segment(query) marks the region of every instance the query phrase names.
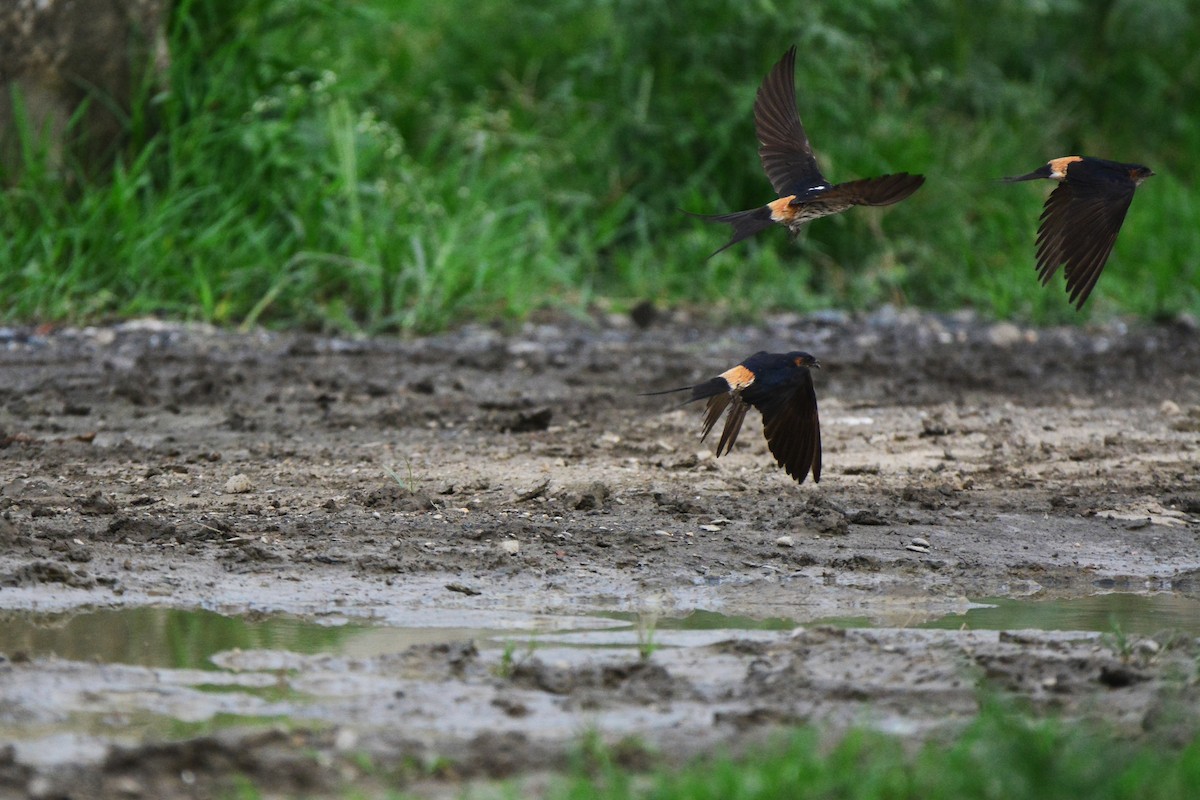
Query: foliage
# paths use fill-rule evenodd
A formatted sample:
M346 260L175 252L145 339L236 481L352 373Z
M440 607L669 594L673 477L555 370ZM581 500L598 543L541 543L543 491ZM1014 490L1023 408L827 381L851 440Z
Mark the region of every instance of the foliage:
M1200 148L1200 0L1077 2L1070 0L862 0L854 3L699 0L684 7L664 0L564 0L554 3L387 0L180 0L170 30L173 63L164 91L147 82L124 158L105 180L94 180L70 163L55 165L33 130L24 130L24 164L0 197L0 317L11 321L74 320L153 313L232 324L285 324L368 332L432 330L465 318L519 318L544 306L579 310L598 300L621 307L647 297L663 304L700 304L721 315L748 316L772 309L863 308L889 302L946 310L971 305L990 315L1047 321L1074 319L1059 280L1046 290L1035 281L1033 242L1043 195L1041 184L1003 185L993 179L1030 170L1049 158L1075 152L1149 164L1159 175L1140 188L1111 261L1084 315L1200 313L1195 152ZM912 199L885 210L860 209L812 224L797 245L776 229L707 261L727 232L681 214L753 207L772 198L755 153L751 103L762 75L793 42L799 46L797 85L802 114L826 175L839 180L901 170L923 172L930 180Z
M899 738L858 730L831 747L823 746L813 729L802 729L774 747L760 747L742 758L707 759L682 770L662 772L651 781L638 780L609 762L601 775L587 774L566 782L553 797L569 800L718 800L753 800L839 798L846 800L1026 800L1088 797L1092 800L1144 800L1186 797L1200 778L1200 740L1175 751L1124 742L1088 728L1073 727L1060 722L1036 722L992 704L954 741L933 741L912 750Z

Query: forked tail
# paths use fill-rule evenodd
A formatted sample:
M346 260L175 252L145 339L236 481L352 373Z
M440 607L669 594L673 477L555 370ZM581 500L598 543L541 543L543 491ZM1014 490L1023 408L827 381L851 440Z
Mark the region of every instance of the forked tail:
M661 395L686 391L691 391L690 395L684 404L728 392L730 388L726 379L718 376L700 384L659 391L638 393L643 396Z
M1050 178L1052 170L1049 164L1045 164L1034 171L1023 175L1006 177L998 179L1003 182L1018 182L1039 179Z
M771 209L765 205L760 207L744 211L715 215L705 215L686 212L690 215L711 222L730 224L733 230L731 239L707 258L712 257L733 245L756 234L774 224Z

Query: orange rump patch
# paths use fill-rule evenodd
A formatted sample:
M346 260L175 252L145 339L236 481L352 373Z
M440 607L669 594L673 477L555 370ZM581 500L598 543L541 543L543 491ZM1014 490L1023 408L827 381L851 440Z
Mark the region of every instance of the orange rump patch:
M755 379L754 373L742 365L738 365L721 374L720 377L724 378L729 386L731 391L739 391L750 385Z
M767 204L767 206L771 211L771 219L776 222L785 222L793 218L797 212L795 208L789 204L795 198L795 194L790 196L781 197Z
M1048 164L1051 170L1050 179L1061 180L1066 176L1067 169L1070 164L1082 160L1081 156L1069 156L1050 160Z

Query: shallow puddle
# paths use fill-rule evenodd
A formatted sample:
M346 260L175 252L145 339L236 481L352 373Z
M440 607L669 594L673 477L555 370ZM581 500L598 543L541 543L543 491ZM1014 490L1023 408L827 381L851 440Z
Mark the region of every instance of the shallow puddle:
M15 611L0 615L0 653L34 658L52 656L70 660L180 669L218 669L211 659L217 653L232 650L278 650L306 654L320 653L366 657L400 651L417 644L493 637L501 634L497 629L432 627L396 628L340 618L312 620L284 615L227 616L210 611L137 607L117 609L94 609L71 613L41 614Z
M212 611L138 607L58 613L0 612L0 651L14 661L57 657L65 660L11 673L23 683L7 687L18 714L0 722L0 740L15 742L21 761L45 765L100 761L108 744L182 739L233 726L298 722L312 727L382 713L401 700L418 714L434 714L442 725L473 731L469 717L442 714L440 697L448 691L457 708L485 707L495 691L485 682L452 679L454 649L420 648L410 660L398 659L373 668L367 659L429 645L473 640L495 669L524 661L537 650L556 664L579 665L605 652L618 660L659 649L686 658L710 652L692 649L735 638L768 642L788 636L799 620L734 616L700 610L677 617L613 613L578 616L478 610L433 618L434 625L401 627L338 616L315 618L253 613L231 617ZM981 630L1014 629L1139 634L1173 631L1200 637L1200 601L1175 594L1112 593L1068 600L986 600L973 603L966 612L906 627ZM866 618L827 618L803 623L872 628ZM546 700L536 713L569 727L556 703ZM683 703L672 714L706 714ZM607 719L642 724L611 709ZM883 635L903 638L903 625ZM736 681L743 672L737 668L726 678Z
M962 614L950 614L931 621L915 623L910 627L940 629L1078 631L1091 632L1117 632L1147 635L1168 631L1200 636L1200 600L1172 593L1144 594L1115 592L1068 599L1033 599L989 598L973 601L971 608ZM864 617L842 617L826 618L804 623L782 618L757 619L724 615L714 612L697 610L685 617L659 619L654 626L657 630L789 630L800 624L817 624L856 628L877 627ZM637 615L615 614L610 616L636 623Z
M393 627L339 618L312 620L280 615L225 616L211 611L145 608L89 610L71 614L33 614L25 612L0 615L0 653L36 658L50 656L71 660L165 668L217 670L212 656L230 650L277 650L298 653L369 657L402 651L414 645L474 639L480 647L509 647L514 642L539 642L588 647L636 647L652 641L657 646L690 646L754 632L760 636L797 627L798 621L784 618L754 619L698 610L682 617L641 617L627 613L599 614L596 619L574 618L535 628L481 627ZM1041 600L998 598L977 601L966 613L950 615L912 627L945 629L1077 631L1150 635L1168 630L1200 637L1200 601L1175 594L1110 593L1070 599ZM852 627L872 627L864 618L826 618L810 623Z
M966 613L953 613L936 619L914 623L911 627L929 629L1076 631L1090 632L1153 635L1162 632L1173 632L1200 637L1200 600L1176 594L1162 593L1152 595L1117 592L1065 599L1041 599L986 598L973 601ZM818 623L851 628L875 627L864 617L824 618Z
M1168 631L1200 637L1200 600L1176 594L1163 593L1150 595L1127 593L1109 593L1076 598L1052 600L1039 600L996 598L978 601L979 605L963 614L953 614L919 626L923 628L993 630L1095 631L1099 632L1150 635Z
M138 607L88 610L75 613L40 614L14 611L0 616L0 652L32 658L54 656L70 660L184 669L216 669L210 659L213 654L228 649L281 649L304 653L336 651L341 641L371 627L364 624L323 625L291 617L226 616L209 611Z

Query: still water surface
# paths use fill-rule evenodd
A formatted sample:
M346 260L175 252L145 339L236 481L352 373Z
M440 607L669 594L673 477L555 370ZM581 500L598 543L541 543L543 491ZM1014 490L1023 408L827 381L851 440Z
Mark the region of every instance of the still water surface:
M89 610L71 614L0 613L0 653L38 657L53 655L66 659L174 668L215 669L210 657L226 650L282 650L308 654L323 653L364 657L400 651L417 644L474 639L482 646L502 646L506 642L535 636L540 632L509 629L424 627L397 628L347 620L317 621L282 615L226 616L209 611L145 607ZM1200 601L1175 594L1112 593L1063 600L983 599L967 612L917 624L912 627L948 629L1116 632L1150 635L1167 630L1200 637ZM785 631L797 626L797 621L783 618L755 619L697 610L684 617L654 619L654 631L728 631L732 637L740 631ZM613 646L615 633L638 626L636 614L601 614L612 624L601 630L587 628L574 631L569 638L577 646ZM851 627L869 627L865 618L830 618L814 622Z

